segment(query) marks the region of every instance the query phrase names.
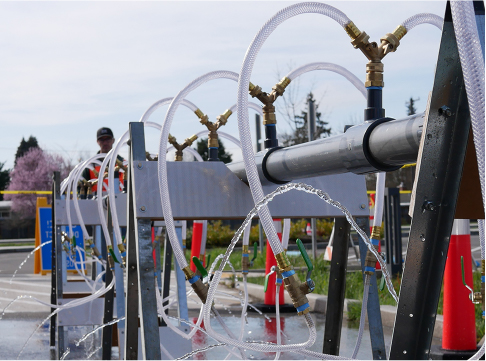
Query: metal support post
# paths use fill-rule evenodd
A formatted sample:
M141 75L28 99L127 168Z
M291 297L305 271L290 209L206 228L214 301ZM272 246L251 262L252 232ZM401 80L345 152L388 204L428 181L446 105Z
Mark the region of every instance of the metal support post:
M111 360L111 355L113 332L113 326L109 325L102 329L102 360ZM113 320L114 294L115 287L113 287L105 294L104 301L104 311L103 324L109 323ZM108 229L111 239L111 244L113 244L113 230L111 212L111 206L107 199L107 219ZM113 273L108 262L108 255L103 259L107 260L106 266L105 281L105 287L112 283L113 277ZM106 239L102 247L107 255L106 246Z
M376 278L376 274L372 274L370 282L367 311L373 358L375 360L386 360L386 354L380 307L378 295L378 291ZM368 248L361 238L359 239L360 257L362 272L364 272L364 264ZM356 222L361 229L369 236L369 217L357 217ZM364 274L363 279L364 281Z
M56 255L57 247L57 231L55 213L56 204L55 200L60 198L60 172L54 172L53 177L53 193L52 216L52 225L53 227L52 237L51 266L51 298L50 300L51 304L57 304L58 300L57 285L57 260ZM50 346L53 347L56 345L56 334L57 316L56 314L51 317L50 322ZM51 313L55 311L55 309L51 307Z
M339 218L335 218L334 227L334 231L333 248L329 280L328 294L324 334L323 353L335 355L339 355L340 342L344 304L346 283L346 278L348 254L348 241L350 237L350 225L344 217Z
M127 255L126 260L127 274L126 279L125 322L126 327L125 334L125 359L130 360L138 360L138 332L139 308L138 306L139 300L138 296L139 288L137 266L137 259L135 233L135 225L133 191L134 193L132 182L130 181L126 183L128 187L127 206L127 233L126 237L127 243ZM131 179L131 175L132 171L130 165L128 168L128 179ZM132 163L131 158L131 152L129 152L129 165Z
M177 290L178 304L178 317L185 320L188 320L188 311L186 291L186 281L185 276L183 272L177 263L177 260L175 260L175 267ZM182 246L182 226L176 226L176 233L178 237L179 242Z
M316 128L316 121L315 102L310 98L308 98L308 141L313 141ZM316 218L311 218L312 239L311 240L312 252L312 256L317 260L317 255L316 232Z
M262 150L261 137L261 129L260 116L259 114L255 114L255 118L256 128L255 126L256 132L256 151L259 152Z
M157 290L160 294L162 293L159 289L159 287L162 287L161 270L161 258L160 260L161 252L160 241L157 236L156 238L155 236L153 243L153 247L155 256L155 271L157 282L157 286L158 284Z
M390 359L428 359L434 330L437 308L457 201L470 125L470 116L461 66L450 8L450 3L447 3L433 89L430 101L428 118L424 125L420 156L417 162L418 173L414 189L415 193L412 220L405 266L401 283L400 296L390 350Z
M164 239L164 255L163 272L162 295L163 300L168 297L170 292L170 279L172 263L172 258L173 252L172 247L168 238L168 235L166 231ZM164 307L168 305L169 301L168 300L163 303ZM163 320L162 321L161 326L167 326ZM164 312L168 315L168 308Z
M259 220L258 218L259 239L259 250L260 254L263 254L264 244L263 229L260 218Z
M160 360L161 358L156 299L156 288L154 274L154 262L152 257L153 253L151 238L151 221L147 219L137 219L137 209L145 209L145 206L137 204L137 200L132 192L133 202L133 212L130 216L135 217L135 234L139 290L138 294L139 298L140 328L141 326L141 344L143 359ZM130 124L130 134L132 162L131 167L133 171L131 174L131 182L134 187L136 180L144 171L142 163L145 159L144 123L135 122ZM134 172L140 172L136 176Z
M385 227L384 226L386 249L386 261L388 269L391 275L400 274L402 273L402 247L401 224L400 194L398 188L386 188L385 190L384 213Z

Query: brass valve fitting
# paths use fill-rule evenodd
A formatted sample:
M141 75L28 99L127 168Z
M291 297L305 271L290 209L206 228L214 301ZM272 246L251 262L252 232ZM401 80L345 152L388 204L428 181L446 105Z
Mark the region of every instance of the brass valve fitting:
M243 245L242 248L242 273L247 274L249 270L250 263L249 256L249 249L248 245Z
M207 296L209 285L203 283L200 277L199 277L191 270L189 266L186 266L186 267L182 269L186 277L186 281L187 279L191 285L191 286L200 299L203 303L206 303Z
M147 153L146 151L146 159L149 161L158 161L158 155L154 156L153 158L148 151Z
M275 256L280 272L283 278L283 282L285 287L291 298L292 302L298 313L298 315L303 315L308 313L310 309L306 295L307 293L311 292L311 288L305 283L302 283L297 275L293 269L285 253L281 252Z
M377 260L376 256L368 249L367 252L365 259L364 266L364 274L371 275L373 275L375 271L375 268ZM373 244L373 246L378 253L378 248L380 237L381 227L379 226L373 226L370 239Z
M111 255L111 254L108 253L107 258L110 270L112 270L113 271L115 266L113 258Z
M126 251L125 247L121 242L118 246L119 251L122 258L123 266L126 266Z
M101 259L101 254L94 243L93 244L93 240L90 238L85 241L89 248L91 248L91 252L93 253L96 258Z

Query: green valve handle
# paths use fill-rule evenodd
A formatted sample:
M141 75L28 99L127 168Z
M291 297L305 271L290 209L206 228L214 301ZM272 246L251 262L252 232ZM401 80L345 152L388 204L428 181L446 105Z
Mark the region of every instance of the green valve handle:
M109 253L110 253L112 257L115 262L116 263L120 263L117 259L115 255L114 250L111 248L109 248Z
M206 267L206 270L209 266L211 258L211 254L210 253L207 257L206 262L207 266Z
M268 281L271 274L270 272L269 275L268 273L265 277L264 286L264 292L266 293L268 285Z
M254 242L253 246L254 250L253 252L253 256L251 260L250 265L252 266L254 261L257 257L258 253L258 242Z
M194 257L193 255L192 260L196 267L199 271L201 273L201 277L204 278L208 276L208 274L206 270L199 259L195 256Z
M75 250L76 247L76 239L74 235L73 234L72 241L72 245Z
M306 264L308 270L307 275L307 279L310 279L310 276L313 269L313 265L309 257L301 240L297 238L296 242L300 252Z
M272 266L271 270L265 277L264 288L264 292L268 291L267 290L269 278L275 271L275 266Z

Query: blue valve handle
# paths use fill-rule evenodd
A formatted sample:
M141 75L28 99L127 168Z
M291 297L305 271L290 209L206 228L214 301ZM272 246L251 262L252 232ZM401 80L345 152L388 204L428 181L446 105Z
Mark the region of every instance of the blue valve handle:
M310 279L312 270L313 270L313 265L309 257L301 240L297 238L296 242L300 252L306 264L308 270L306 279Z
M200 261L196 256L193 256L192 259L193 262L196 267L201 274L201 277L204 278L208 276L208 274L206 270Z

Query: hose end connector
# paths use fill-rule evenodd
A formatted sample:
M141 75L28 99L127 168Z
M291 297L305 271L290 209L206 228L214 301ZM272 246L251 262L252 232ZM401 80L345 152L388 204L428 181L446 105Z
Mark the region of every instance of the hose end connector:
M352 21L345 25L344 29L353 41L354 40L360 35L361 35L361 32Z
M403 25L399 25L392 33L399 41L406 35L407 31L407 30Z
M218 127L219 129L219 126L222 126L226 124L228 120L228 118L232 115L232 111L228 109L224 112L224 113L220 115L216 118L219 125Z
M364 265L364 274L372 276L375 272L376 265L377 259L375 255L368 249L366 255ZM380 236L380 232L381 228L380 226L374 226L372 230L372 235L370 239L371 242L376 251L378 252L378 248Z
M187 279L194 291L203 303L206 303L209 285L203 283L200 277L195 274L190 268L191 267L187 266L186 267L182 269Z
M291 80L287 77L284 77L276 84L272 87L272 90L276 92L279 96L282 96L284 94L286 87L290 84Z
M247 245L243 245L242 248L242 273L244 274L248 274L250 265L249 254L249 246Z
M191 146L196 139L197 141L197 137L198 138L196 134L192 135L191 137L187 138L186 137L184 144L185 142L186 146Z
M284 285L291 298L292 302L298 313L298 315L303 315L307 314L310 310L310 308L306 294L311 292L311 287L308 286L307 283L302 283L293 269L285 253L281 252L275 256L280 272L282 276Z

